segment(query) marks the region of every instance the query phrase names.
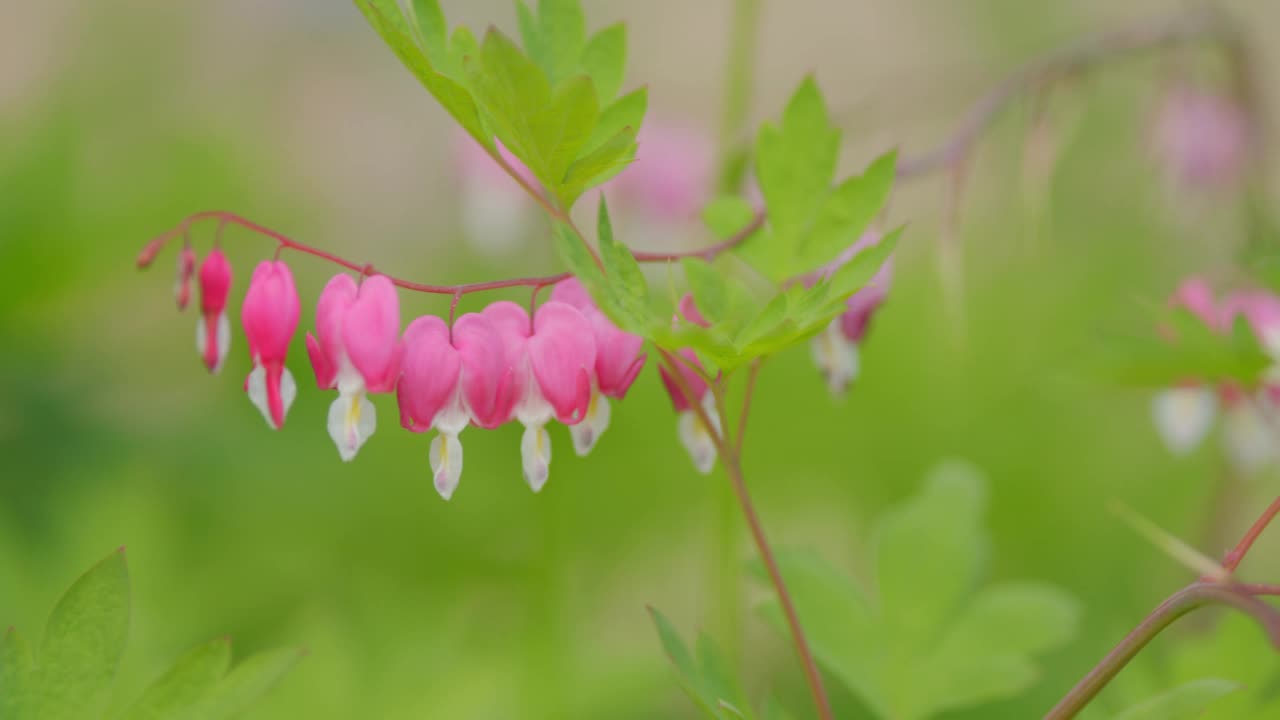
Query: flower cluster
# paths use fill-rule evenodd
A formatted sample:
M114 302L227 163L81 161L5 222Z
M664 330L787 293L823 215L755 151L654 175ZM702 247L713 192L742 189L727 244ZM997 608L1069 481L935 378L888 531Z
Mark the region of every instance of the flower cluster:
M1251 474L1280 457L1280 374L1273 369L1256 388L1230 382L1210 386L1192 379L1158 393L1153 402L1153 414L1157 429L1171 451L1183 455L1196 448L1211 430L1220 408L1223 416L1223 441L1227 457L1238 470ZM1280 297L1264 291L1237 291L1216 299L1210 286L1201 279L1192 277L1179 286L1170 303L1189 310L1217 333L1228 334L1237 318L1243 317L1259 341L1280 366Z
M338 274L327 283L317 303L314 333L306 334L306 348L319 388L338 392L328 412L328 430L343 460L351 461L376 429L376 412L368 394L396 393L401 425L414 433L436 431L429 454L436 490L447 500L457 488L464 464L460 433L471 424L488 430L515 420L525 427L521 445L524 477L534 491L540 490L548 479L552 445L546 427L553 420L569 426L576 453L587 455L610 424L610 399L623 399L646 362L641 338L618 329L595 305L579 282L571 278L556 284L548 300L531 313L516 303L501 301L457 318L451 325L437 316L415 318L402 333L398 292L389 277L375 274L358 281L348 274ZM299 321L300 303L291 273L286 264L278 260L261 262L254 271L240 314L253 366L244 388L271 428L281 428L298 389L284 362ZM197 348L208 369L217 373L225 360L231 335L226 309L232 277L227 259L215 248L205 259L198 271L202 313L198 323ZM176 294L181 307L189 293L188 285L195 272L195 257L188 247L180 259Z

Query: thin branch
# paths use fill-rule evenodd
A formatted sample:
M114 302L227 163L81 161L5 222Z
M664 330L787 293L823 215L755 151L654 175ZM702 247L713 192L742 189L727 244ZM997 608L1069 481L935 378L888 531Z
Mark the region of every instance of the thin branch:
M1155 21L1148 19L1120 28L1095 34L1034 60L1017 70L977 100L956 129L934 148L899 159L897 173L899 179L919 177L961 163L998 117L1017 98L1026 92L1040 89L1065 76L1078 75L1106 62L1170 46L1199 42L1221 43L1236 65L1239 31L1220 10L1205 7L1177 13ZM1245 103L1254 100L1247 94L1243 94Z
M723 434L717 431L680 370L680 364L674 353L658 347L659 354L688 405L711 436L728 475L759 554L765 566L787 621L794 645L817 709L820 720L833 720L833 715L816 662L810 649L793 602L769 543L742 474L739 455L735 448L729 446Z
M763 359L757 359L749 366L743 401L736 429L736 435L734 443L735 452L741 457L747 421L757 379Z
M1162 603L1134 629L1045 716L1045 720L1065 720L1075 717L1120 671L1134 657L1161 632L1187 613L1208 605L1221 605L1234 608L1251 616L1261 624L1273 646L1280 650L1280 614L1272 607L1234 586L1217 583L1196 582L1176 592Z
M1258 538L1280 511L1280 497L1276 497L1270 504L1263 513L1253 524L1233 549L1226 554L1222 564L1223 568L1230 572L1237 568Z
M174 237L186 236L192 225L200 221L217 219L218 223L218 242L221 242L222 229L228 224L235 224L277 242L277 252L288 249L310 255L364 275L383 274L398 287L415 292L457 296L512 287L531 287L536 289L553 285L572 276L570 272L538 277L523 277L454 285L437 285L420 283L381 273L371 264L361 264L295 240L283 234L229 211L203 211L188 216L174 228L156 237L147 243L137 257L136 263L139 268L147 268ZM764 224L764 216L760 213L749 226L724 241L703 249L671 253L634 253L638 262L669 262L687 257L697 257L708 261L742 243ZM581 233L571 225L581 238Z

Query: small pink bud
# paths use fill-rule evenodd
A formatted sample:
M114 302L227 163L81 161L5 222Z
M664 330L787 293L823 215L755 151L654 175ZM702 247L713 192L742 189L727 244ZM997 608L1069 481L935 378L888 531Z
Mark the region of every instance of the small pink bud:
M300 313L300 303L291 273L283 261L262 261L255 269L242 308L242 324L246 334L254 367L246 381L246 389L252 402L257 406L273 430L282 427L286 414L296 395L296 382L284 364L292 337L296 329Z
M228 353L231 336L230 324L225 311L232 279L232 271L229 263L221 251L215 247L200 265L198 279L200 294L201 316L197 324L197 348L207 368L214 373L219 372ZM194 253L190 258L194 264Z
M194 250L189 246L185 246L179 254L177 276L175 283L175 297L177 306L180 311L185 310L189 303L191 292L191 280L195 272L197 259Z

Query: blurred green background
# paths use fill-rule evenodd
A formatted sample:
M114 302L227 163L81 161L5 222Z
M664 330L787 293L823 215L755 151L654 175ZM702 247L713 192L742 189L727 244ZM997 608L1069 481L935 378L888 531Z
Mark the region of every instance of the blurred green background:
M0 620L36 636L54 599L90 563L125 544L135 586L131 645L117 687L123 701L191 645L230 634L238 655L268 646L303 645L311 654L251 717L692 718L662 656L643 608L659 606L685 631L715 627L728 599L718 578L725 477L696 475L676 439L674 416L653 368L646 369L591 458L577 459L559 427L549 486L535 497L520 478L517 428L466 432L467 469L453 502L443 503L430 485L426 438L399 430L392 397L376 397L383 427L352 464L340 463L323 425L330 394L315 390L300 342L288 362L302 389L283 432L269 432L240 389L249 364L239 327L224 374L210 378L193 350L194 314L174 312L170 253L144 274L132 266L140 245L194 210L228 209L325 248L428 282L458 282L556 269L549 238L535 225L526 246L499 262L470 250L459 225L447 119L346 2L82 0L11 5L0 28ZM973 158L960 212L966 283L963 309L944 300L934 262L948 183L940 176L910 182L895 198L892 221L908 222L891 295L865 349L863 378L844 401L832 401L803 347L769 362L761 379L746 451L747 477L775 544L811 547L854 573L864 564L868 524L884 508L912 493L937 461L961 456L981 467L991 480L992 577L1053 581L1080 597L1085 609L1080 638L1046 659L1044 678L1028 696L956 717L1038 716L1157 601L1191 577L1106 510L1117 498L1212 555L1222 551L1280 485L1274 472L1246 480L1228 477L1215 442L1181 461L1165 451L1149 422L1149 393L1112 387L1083 372L1086 357L1111 332L1137 331L1182 275L1198 270L1228 278L1241 231L1229 204L1173 202L1147 152L1146 130L1167 74L1166 59L1132 60L1072 85L1050 113L1060 148L1047 197L1023 173L1030 105L1016 104ZM1022 60L1091 30L1182 6L1182 2L765 1L753 122L774 116L802 74L814 70L845 130L847 170L894 145L909 153L940 138L978 94ZM731 3L586 1L590 26L630 21L629 85L649 84L652 116L714 130ZM788 644L749 610L766 590L744 578L743 671L756 697L774 691L799 713L809 707ZM231 229L225 246L237 272L232 317L253 264L271 252L268 241ZM515 28L509 2L445 2L452 21ZM330 267L295 256L305 329ZM1248 562L1248 578L1276 580L1278 538L1270 538ZM1280 22L1278 8L1243 1L1230 5L1258 33ZM1273 108L1280 53L1260 44L1263 87ZM1208 622L1197 618L1154 644L1155 659ZM439 298L403 297L405 317L447 309ZM836 689L842 716L860 717L856 700ZM753 557L744 535L732 555ZM691 225L687 242L710 241Z

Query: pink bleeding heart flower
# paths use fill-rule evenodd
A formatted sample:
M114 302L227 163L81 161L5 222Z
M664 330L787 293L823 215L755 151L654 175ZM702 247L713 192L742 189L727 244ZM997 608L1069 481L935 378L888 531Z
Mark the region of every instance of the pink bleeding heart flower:
M695 217L710 199L708 189L713 186L714 162L714 145L705 135L690 128L649 120L642 127L637 138L638 146L635 159L608 185L611 199L616 197L618 206L628 213L657 223L683 223Z
M360 448L376 430L376 411L366 394L392 392L399 377L401 349L399 338L400 319L398 297L393 284L385 275L367 277L358 287L351 276L339 273L329 281L320 295L316 315L316 335L306 334L306 347L320 389L338 389L339 397L331 404L328 417L328 431L344 461L352 460Z
M230 325L225 310L232 280L231 267L223 253L215 247L200 265L198 278L200 293L201 315L197 323L196 346L206 367L213 373L219 372L225 361L229 348L231 336Z
M251 400L274 430L282 427L287 412L296 396L296 381L284 365L289 345L299 320L300 303L291 272L283 261L262 261L255 269L242 308L242 324L245 331L254 368L248 376L245 386Z
M510 402L504 398L509 392L511 373L506 363L501 339L488 318L472 312L457 319L451 332L441 318L427 316L416 319L405 332L402 372L397 392L402 425L414 432L425 432L433 428L439 433L431 443L430 458L435 487L445 500L450 499L458 485L463 465L463 451L459 435L469 422L491 428L501 424L509 415Z
M1173 453L1186 454L1198 447L1211 430L1220 407L1223 418L1223 442L1228 460L1241 472L1252 473L1280 458L1277 449L1280 445L1271 416L1277 412L1278 382L1280 375L1273 369L1261 388L1248 388L1234 382L1224 382L1214 387L1191 377L1177 386L1158 392L1153 403L1153 417L1159 434ZM1229 334L1237 317L1243 316L1265 348L1271 348L1280 334L1280 299L1266 292L1236 292L1218 300L1206 281L1193 277L1180 284L1170 301L1171 306L1188 309L1215 332L1225 336Z
M511 250L519 243L537 208L526 192L470 134L461 131L456 134L455 149L455 160L460 182L460 208L462 225L468 240L480 250L493 255L498 255ZM534 187L539 185L525 165L499 142L496 149L503 160Z
M679 351L682 361L675 364L680 380L664 366L659 366L660 377L669 394L678 417L677 425L678 437L690 456L696 469L705 475L713 469L717 454L714 436L721 432L721 422L714 398L700 372L701 364L693 350L686 348ZM710 423L709 427L692 407L695 403L699 405Z
M611 408L608 398L623 399L645 364L647 356L641 352L644 343L643 338L618 329L593 302L586 290L576 278L570 278L555 285L551 296L553 300L563 302L579 310L590 324L596 348L596 358L590 400L583 420L569 427L576 453L581 456L588 454L608 426L611 418Z
M811 346L812 356L833 395L843 394L857 377L860 369L860 348L870 327L871 320L886 298L892 278L892 257L881 266L868 284L849 297L846 311L831 322L825 330L814 338ZM879 232L872 230L866 232L824 271L828 275L854 258L857 254L878 244L883 236Z
M175 284L175 300L179 311L184 311L189 304L191 291L191 280L196 270L197 258L193 249L189 245L184 247L179 254L177 274Z
M502 341L506 363L512 372L513 416L526 427L521 444L523 469L526 480L535 492L543 487L548 477L551 454L550 439L544 425L554 418L568 425L577 424L585 418L590 402L596 356L596 346L589 321L575 308L563 302L552 300L541 306L535 314L532 327L525 309L513 303L500 301L489 306L482 313L492 322Z

